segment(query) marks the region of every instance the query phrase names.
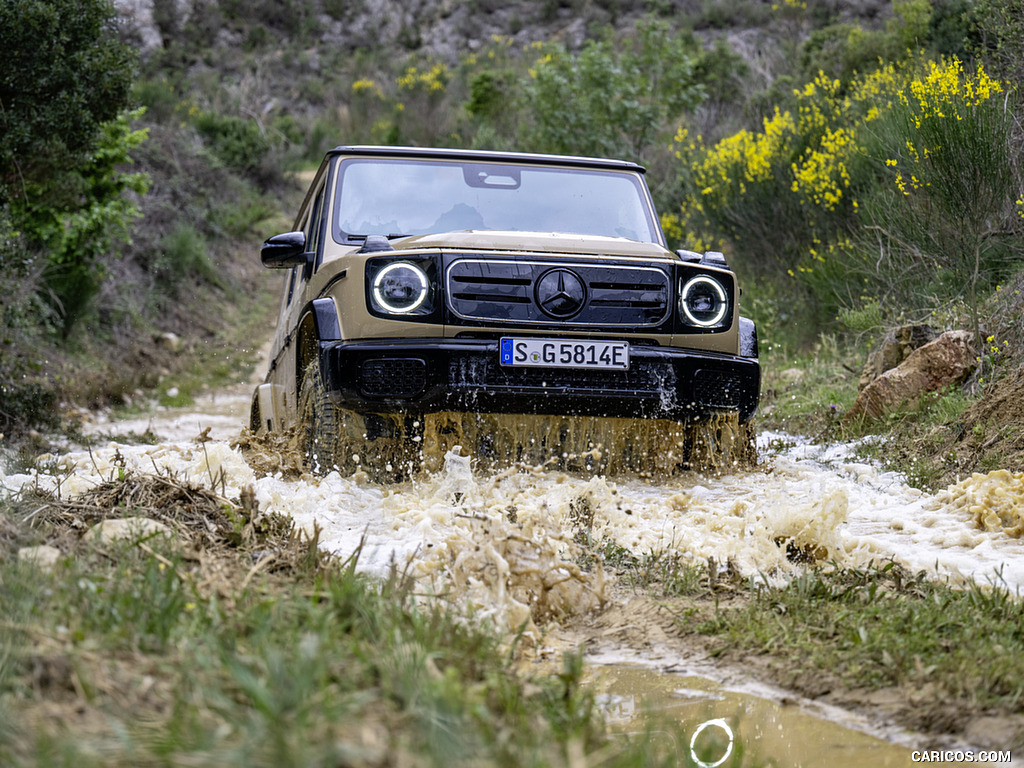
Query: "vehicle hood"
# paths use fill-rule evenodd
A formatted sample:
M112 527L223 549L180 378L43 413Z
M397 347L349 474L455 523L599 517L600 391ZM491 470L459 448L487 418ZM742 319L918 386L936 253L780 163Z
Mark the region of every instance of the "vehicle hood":
M519 252L594 255L620 257L638 257L650 259L679 259L659 244L643 243L624 238L563 233L548 233L509 231L462 230L452 232L412 236L392 241L392 246L395 250L418 249L488 250L508 252Z

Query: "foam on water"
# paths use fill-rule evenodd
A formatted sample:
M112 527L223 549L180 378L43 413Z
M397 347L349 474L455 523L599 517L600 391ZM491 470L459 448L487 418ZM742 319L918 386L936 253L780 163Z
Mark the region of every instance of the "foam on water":
M397 485L377 485L363 475L287 478L281 473L259 477L227 439L229 430L211 431L207 443L179 438L184 415L172 414L174 439L150 447L111 442L102 447L43 458L32 473L0 475L0 482L11 492L35 483L70 497L116 475L119 464L140 472L166 471L223 489L230 498L251 486L262 511L288 514L306 531L319 527L321 546L345 558L359 550L359 568L383 575L392 564L409 569L433 589L457 596L484 616L508 626L592 607L602 601L604 586L598 574L581 571L574 563L580 532L596 543L613 543L639 555L669 550L694 559L730 563L741 573L781 583L810 561L860 566L892 560L939 576L999 583L1017 592L1024 583L1024 541L1013 534L1024 498L1022 477L1006 473L975 477L934 496L909 487L900 476L855 459L853 446L817 446L785 436L762 434L761 449L783 437L791 446L754 469L719 476L688 472L662 479L590 477L548 469L511 468L485 477L457 447L447 452L440 470ZM205 424L193 414L194 434ZM148 425L160 434L160 423Z

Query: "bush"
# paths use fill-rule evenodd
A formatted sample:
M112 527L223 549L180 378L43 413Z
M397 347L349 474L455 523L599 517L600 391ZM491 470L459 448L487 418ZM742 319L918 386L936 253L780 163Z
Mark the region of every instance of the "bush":
M105 276L108 263L117 252L117 245L131 242L130 225L141 213L135 196L145 193L149 186L148 174L123 172L121 168L130 161L129 152L147 138L146 130L132 130L131 121L141 116L141 111L126 113L102 126L101 138L93 155L77 167L66 171L65 180L75 194L47 197L48 188L42 184L29 188L28 198L15 208L18 218L32 235L31 239L46 248L49 257L43 280L63 319L64 336L82 316Z
M195 128L206 141L213 154L229 168L240 172L256 180L260 180L265 166L265 161L273 149L273 145L262 126L255 120L247 120L239 117L200 111L194 121Z
M92 151L101 125L114 119L128 104L134 59L132 50L117 39L112 21L113 7L102 0L6 0L0 6L0 50L4 50L4 73L0 83L0 202L8 195L17 196L23 180L47 183L50 177L63 171L66 161ZM8 188L16 179L20 183Z
M50 324L52 318L47 306L39 298L43 257L27 249L22 237L14 231L8 213L0 208L0 293L4 298L0 308L0 431L8 430L15 423L26 427L52 424L55 419L55 395L41 380L39 365L23 356L19 350L29 346L33 335Z
M160 275L168 280L175 287L191 276L197 276L214 285L220 285L222 280L215 266L211 260L206 241L188 221L177 221L170 232L160 240L160 255L154 264Z
M868 158L885 171L881 185L874 190L865 207L865 227L858 231L858 245L854 249L855 269L891 305L930 310L956 300L964 301L976 330L983 292L995 287L1021 254L1020 221L1014 210L1020 182L1011 137L1014 119L1003 98L1004 87L981 68L970 74L957 61L929 62L925 71L911 79L892 109L882 113L864 147Z
M531 146L548 152L628 158L642 161L653 144L666 133L671 136L671 125L704 98L704 92L695 75L695 46L689 37L674 35L663 22L649 19L637 25L636 36L622 45L613 45L611 41L589 42L577 56L556 45L548 46L529 72L531 79L526 89L531 129L527 131Z
M998 76L1014 82L1019 88L1024 86L1024 0L979 0L975 5L975 16L978 26L978 51L991 65L994 73Z
M681 212L665 218L695 249L735 249L736 261L758 278L793 281L805 287L819 317L834 320L839 308L862 306L865 294L878 299L888 316L927 311L939 304L963 300L976 326L981 291L992 285L1020 247L1020 220L1014 205L1020 182L1011 145L1012 117L1001 99L991 98L1003 89L982 70L969 74L957 60L924 63L921 70L890 65L846 84L822 75L795 93L794 108L765 119L760 132L740 131L709 148L683 128L675 139L686 196Z

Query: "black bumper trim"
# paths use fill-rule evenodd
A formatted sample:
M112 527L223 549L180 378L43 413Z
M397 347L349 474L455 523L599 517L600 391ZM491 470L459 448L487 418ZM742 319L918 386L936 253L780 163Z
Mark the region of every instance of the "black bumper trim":
M508 413L537 413L683 419L704 417L718 411L736 411L743 422L754 416L759 398L760 368L756 359L703 351L644 345L632 345L629 371L501 366L499 362L499 341L495 339L430 339L370 340L325 343L321 350L321 364L331 400L337 405L358 411L383 412L406 410L425 412L444 410Z

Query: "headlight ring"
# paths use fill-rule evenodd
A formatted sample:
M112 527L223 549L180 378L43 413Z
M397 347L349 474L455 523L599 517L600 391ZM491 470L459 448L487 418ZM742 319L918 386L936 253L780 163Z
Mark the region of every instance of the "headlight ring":
M725 289L719 281L712 277L705 275L700 275L690 279L684 286L680 294L680 307L687 320L694 325L704 328L709 328L720 324L725 317L729 309L729 300Z
M408 314L419 308L426 300L429 294L429 279L422 268L410 262L400 261L390 263L378 271L373 280L371 290L375 302L381 309L394 314Z

